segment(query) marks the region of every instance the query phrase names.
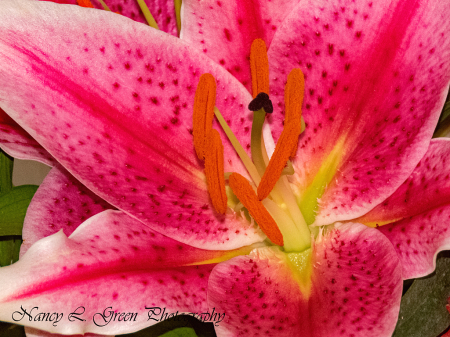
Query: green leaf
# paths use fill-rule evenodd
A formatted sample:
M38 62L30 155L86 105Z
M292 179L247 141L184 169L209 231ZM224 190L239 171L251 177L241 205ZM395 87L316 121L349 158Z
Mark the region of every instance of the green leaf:
M34 185L25 185L21 186L15 187L7 193L0 196L0 236L13 235L21 235L22 233L23 222L28 206L38 187Z
M450 89L449 92L445 101L444 107L442 110L441 115L439 118L439 123L442 123L449 115L450 117Z
M190 328L178 328L159 336L162 337L197 337L196 333L195 333L194 329Z
M147 328L131 334L119 335L117 337L123 336L124 337L147 337L151 336L176 337L216 337L213 323L204 323L189 315L179 315L173 318L165 320L159 323Z
M23 326L20 326L4 322L0 322L0 337L26 337L25 332Z
M439 120L439 123L443 122L446 119L450 116L450 101L447 101L444 106Z
M402 298L398 322L394 332L393 337L436 337L446 329L450 324L450 317L449 313L446 309L447 299L450 294L450 251L440 253L437 259L436 271L432 274L424 278L416 279L406 293Z
M4 236L0 238L0 267L6 266L18 261L19 257L20 248L22 241L21 236Z
M13 162L13 158L12 158L2 151L0 149L0 195L4 194L12 189L12 182Z

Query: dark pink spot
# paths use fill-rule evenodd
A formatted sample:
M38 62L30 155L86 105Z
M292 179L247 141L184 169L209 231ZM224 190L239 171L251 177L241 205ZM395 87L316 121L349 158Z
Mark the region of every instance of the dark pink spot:
M333 44L329 44L328 47L328 49L329 55L333 55L334 50L334 46Z
M228 29L224 28L224 30L225 36L228 41L232 41L232 37L230 31Z

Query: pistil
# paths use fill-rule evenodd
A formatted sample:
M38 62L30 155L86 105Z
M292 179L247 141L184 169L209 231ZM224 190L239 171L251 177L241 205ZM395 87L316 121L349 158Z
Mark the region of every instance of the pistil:
M283 224L279 226L279 228L282 234L284 241L284 247L285 251L291 252L295 251L300 252L310 247L309 232L305 235L296 225L290 216L288 216L285 212L281 210L275 202L269 199L265 199L261 202L273 218L277 224Z
M266 163L263 157L267 157L267 153L263 154L266 150L264 145L263 147L262 130L266 113L272 113L273 107L269 97L269 67L266 44L262 39L255 39L251 45L250 60L250 64L252 79L252 84L253 100L249 105L249 110L254 111L251 135L251 147L252 159L260 175L263 176L266 167Z
M260 110L254 111L253 116L253 120L251 134L251 147L252 159L260 176L263 176L266 168L266 163L264 160L263 151L265 151L265 147L263 145L262 134L262 130L265 119L266 113L262 107Z
M301 130L301 107L303 102L304 86L304 77L299 69L293 69L289 75L285 90L285 104L286 116L283 131L276 145L275 150L271 158L258 187L258 196L260 200L266 198L272 190L280 177L281 173L289 158L296 154L298 140Z

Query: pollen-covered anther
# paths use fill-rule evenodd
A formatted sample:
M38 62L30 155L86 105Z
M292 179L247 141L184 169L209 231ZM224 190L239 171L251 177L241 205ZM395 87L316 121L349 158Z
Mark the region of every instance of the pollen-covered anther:
M77 0L77 4L81 7L90 8L95 8L92 4L90 0Z
M237 173L232 173L229 178L229 185L242 204L246 207L250 214L270 240L276 245L283 246L284 242L282 234L275 221L270 214L259 200L256 194L247 179Z
M285 89L285 123L290 123L290 119L294 118L298 118L301 128L302 106L304 97L305 85L304 75L300 69L296 68L289 73ZM291 157L295 156L297 150L297 146L294 146L292 154L291 152Z
M225 214L227 207L227 199L225 187L224 168L224 157L223 153L224 151L222 142L218 130L212 129L209 135L208 144L210 145L206 148L205 155L205 173L207 181L209 193L214 207L217 212L221 214Z
M193 122L193 133L195 150L199 159L204 161L206 148L207 140L212 129L212 124L214 116L214 110L216 94L216 85L214 77L210 74L206 73L201 76L197 88L194 101Z
M259 200L262 200L268 196L274 187L280 176L288 160L296 154L298 143L298 138L301 132L301 115L304 91L304 77L302 72L298 69L293 69L289 75L285 90L285 108L286 112L284 128L278 141L274 152L264 173L257 190Z
M252 83L253 98L256 98L257 95L262 92L268 94L269 94L269 66L267 54L267 50L265 42L261 39L255 39L251 45L250 60Z

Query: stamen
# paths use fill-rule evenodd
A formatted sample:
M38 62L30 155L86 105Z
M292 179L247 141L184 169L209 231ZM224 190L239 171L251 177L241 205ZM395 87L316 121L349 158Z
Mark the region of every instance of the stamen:
M221 114L217 107L214 108L214 113L218 121L229 140L236 152L239 156L241 160L255 184L259 184L261 178L255 166L238 140L226 122L224 118Z
M225 214L227 207L227 198L225 188L224 165L224 158L223 153L224 151L220 136L217 130L212 129L209 135L208 141L209 145L206 149L205 156L205 172L207 180L209 193L214 207L217 212L221 214Z
M252 86L253 96L255 99L257 95L262 92L268 95L269 93L269 67L268 63L267 50L265 42L261 39L255 39L251 46L250 61L252 81Z
M90 8L95 8L92 4L90 0L77 0L77 4L81 7Z
M299 229L291 218L282 210L279 207L275 202L267 198L262 201L262 203L273 218L276 222L283 236L284 242L284 248L286 252L294 252L292 251L300 252L310 247L310 235L309 231L305 232Z
M303 100L304 96L305 84L304 76L301 70L295 67L288 76L288 80L285 89L285 123L289 123L291 118L298 118L300 121L301 132L303 128L302 125L302 109ZM295 156L297 149L298 142L297 144L292 150L291 157Z
M275 244L280 246L284 245L283 237L276 223L270 214L259 200L256 194L248 181L244 177L237 173L233 173L229 179L229 184L232 189L242 204L246 207L250 214L270 240Z
M293 175L295 172L291 161L288 160L285 168L283 169L281 174L284 175Z
M98 0L104 9L104 10L109 11L111 11L104 1L102 0Z
M258 196L259 200L266 198L272 190L279 178L289 158L295 155L298 143L298 138L301 131L301 107L303 102L304 86L304 79L303 75L299 69L293 69L289 75L285 90L285 95L286 113L284 129L276 145L272 158L271 158L258 187Z
M258 187L258 197L261 201L269 195L281 175L281 173L285 166L287 161L291 155L293 148L297 146L298 138L300 131L300 126L296 123L285 125L284 129L276 145L275 152L271 158Z
M181 27L181 10L182 0L174 0L174 4L176 17L177 26L178 36L180 35Z
M156 22L146 4L144 0L137 0L139 6L145 17L148 24L150 26L156 29L160 29L159 28Z
M193 118L193 127L194 145L198 158L201 160L205 159L206 143L209 134L212 129L212 124L214 117L214 109L216 93L216 85L214 77L210 74L206 73L206 74L201 75L195 96Z

